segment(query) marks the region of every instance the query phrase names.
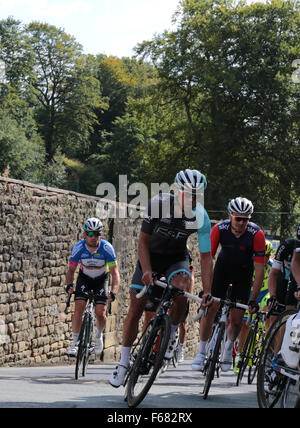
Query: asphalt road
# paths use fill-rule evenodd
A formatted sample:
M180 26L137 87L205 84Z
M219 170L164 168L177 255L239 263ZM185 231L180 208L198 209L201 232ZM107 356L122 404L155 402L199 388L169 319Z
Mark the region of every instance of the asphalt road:
M74 366L29 367L25 368L0 368L0 408L96 408L117 409L128 408L123 397L124 391L123 387L116 389L109 385L108 379L116 364L90 365L86 377L76 381L74 377ZM139 408L144 409L163 409L230 408L257 408L256 389L256 384L247 385L245 378L239 387L235 386L236 377L233 372L223 373L220 378L214 380L207 400L203 400L201 394L205 380L201 374L191 370L191 361L187 361L176 368L169 368L155 383Z

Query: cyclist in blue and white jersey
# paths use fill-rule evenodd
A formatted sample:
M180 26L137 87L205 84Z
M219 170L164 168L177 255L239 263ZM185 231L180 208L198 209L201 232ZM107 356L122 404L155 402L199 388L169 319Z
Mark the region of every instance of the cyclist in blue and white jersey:
M106 310L107 300L111 302L115 300L115 296L119 287L120 279L115 252L113 246L107 241L100 238L103 228L102 222L96 218L89 218L84 224L84 239L74 246L69 261L69 267L66 275L67 289L67 293L73 293L74 274L80 262L80 268L75 290L75 311L72 320L73 344L68 350L69 356L75 356L77 353L77 343L82 321L82 316L84 312L88 298L88 291L93 291L95 296L95 311L97 326L94 351L96 355L102 354L103 346L103 331L105 327L106 319ZM112 280L110 293L108 291L108 286L110 275Z
M197 170L187 169L176 174L174 195L170 194L160 194L156 196L149 202L147 215L143 221L139 238L138 253L138 260L130 289L130 308L124 323L121 359L119 364L111 376L109 381L113 387L118 387L123 384L129 362L131 348L138 332L139 321L144 311L147 300L147 296L137 300L136 294L142 290L144 285L153 284L152 272L163 273L170 284L186 291L191 291L189 259L187 249L187 240L191 234L198 233L198 239L203 287L205 295L210 292L213 264L211 255L210 236L211 227L209 218L203 206L196 200L206 187L206 177ZM170 311L171 325L171 335L165 358L172 358L174 350L176 332L179 324L184 320L188 300L182 296L178 296L175 300Z

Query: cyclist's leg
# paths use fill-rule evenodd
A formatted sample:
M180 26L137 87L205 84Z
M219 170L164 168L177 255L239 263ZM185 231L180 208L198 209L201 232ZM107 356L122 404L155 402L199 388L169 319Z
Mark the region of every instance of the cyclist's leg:
M75 356L77 352L76 344L77 344L80 331L82 323L82 317L85 310L88 298L86 294L85 295L86 285L85 278L79 273L77 281L75 291L75 309L72 318L72 334L73 342L71 346L68 350L68 355Z
M174 300L173 304L170 310L170 315L171 321L173 325L178 325L185 320L185 316L187 308L187 298L183 296L177 296ZM182 271L171 278L170 284L185 291L190 292L191 287L191 283L189 275L184 271Z
M107 308L108 294L109 274L106 274L103 278L93 281L92 289L94 294L95 310L96 322L99 335L104 329L106 324L107 316Z
M202 371L204 368L205 361L207 349L208 341L212 333L213 325L216 315L220 307L220 303L214 301L209 308L206 316L201 318L200 327L200 338L198 351L196 356L192 364L192 369L198 371ZM222 266L218 260L217 261L215 266L212 287L212 295L215 297L224 298L226 293L226 288L227 284L225 279L225 275L223 271Z
M214 269L212 285L211 292L212 296L223 299L225 298L228 285L230 284L226 270L224 265L217 259ZM212 332L212 327L217 313L221 305L217 302L213 302L208 311L207 316L202 318L200 325L200 341L207 342Z
M116 369L112 374L109 380L110 384L115 387L119 387L123 384L129 364L131 348L138 333L139 321L144 311L148 296L144 296L140 299L137 299L136 295L143 289L144 285L142 281L142 270L138 261L132 280L132 283L130 287L130 304L127 316L126 316L123 327L123 331L121 355L120 361Z

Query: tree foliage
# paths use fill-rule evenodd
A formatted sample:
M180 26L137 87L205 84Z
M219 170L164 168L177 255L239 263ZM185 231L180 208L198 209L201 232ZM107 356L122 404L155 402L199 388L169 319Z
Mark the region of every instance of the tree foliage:
M174 16L174 28L136 46L136 56L132 58L84 55L81 47L72 36L53 26L36 22L25 25L11 17L0 21L0 58L5 64L6 79L0 84L0 172L10 164L10 173L15 177L67 188L94 195L98 184L105 181L118 185L118 175L127 175L128 182L171 183L177 171L186 167L199 169L207 175L209 185L206 195L206 205L213 217L224 216L228 199L242 194L253 200L257 214L254 220L270 229L281 228L282 239L291 234L299 217L285 214L299 210L300 183L299 168L300 81L291 77L295 74L294 61L300 57L300 6L298 1L280 0L249 4L232 0L181 0ZM281 215L265 214L273 211L285 213Z

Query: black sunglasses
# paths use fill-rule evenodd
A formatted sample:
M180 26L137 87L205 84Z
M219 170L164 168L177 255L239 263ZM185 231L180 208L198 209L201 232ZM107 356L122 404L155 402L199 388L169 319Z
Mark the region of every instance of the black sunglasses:
M101 234L101 232L95 231L86 231L87 236L91 237L96 236L94 237L99 237Z

